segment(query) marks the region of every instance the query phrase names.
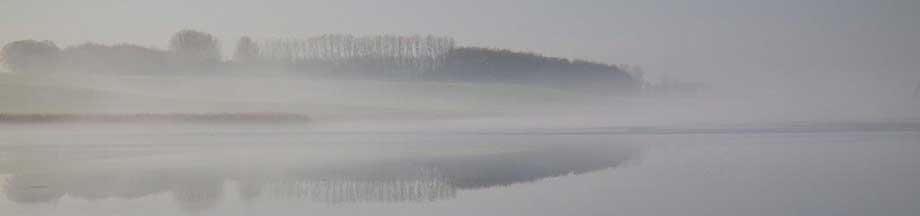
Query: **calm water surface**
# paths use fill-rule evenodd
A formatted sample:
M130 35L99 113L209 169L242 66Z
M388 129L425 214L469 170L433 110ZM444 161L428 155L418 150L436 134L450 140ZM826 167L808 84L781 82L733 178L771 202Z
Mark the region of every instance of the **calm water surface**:
M136 131L107 133L68 130L37 133L0 132L0 215L445 215L920 215L920 132L886 132L659 135L466 134L384 133L341 134L333 133L264 132Z

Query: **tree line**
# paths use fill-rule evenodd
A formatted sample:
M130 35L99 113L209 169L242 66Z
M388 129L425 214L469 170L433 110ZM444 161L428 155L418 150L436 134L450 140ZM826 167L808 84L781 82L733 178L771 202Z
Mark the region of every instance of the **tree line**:
M146 74L166 73L170 71L213 71L223 63L218 39L210 34L191 30L184 30L175 34L169 41L169 50L164 50L124 43L122 44L108 45L89 42L60 49L53 41L20 40L6 44L0 51L0 63L15 72L30 74L45 74L59 72L82 72L103 73Z
M438 73L433 74L443 80L480 81L494 81L507 83L528 84L535 84L565 89L584 90L608 89L612 88L625 91L638 90L640 82L630 74L629 68L623 66L598 63L581 60L572 60L564 58L548 57L534 53L518 52L508 50L471 47L463 47L454 49L447 53Z
M275 71L332 78L354 78L400 80L426 80L482 82L499 82L546 85L563 88L614 87L626 90L639 88L639 81L628 72L629 68L617 65L543 56L538 54L499 49L457 46L453 38L447 37L414 35L410 36L385 35L371 36L360 36L332 34L306 38L273 39L258 41L248 37L240 38L230 59L223 58L219 39L211 34L192 30L182 30L173 35L166 50L129 44L108 45L93 43L87 43L61 48L51 41L22 40L6 44L0 51L0 61L13 72L41 74L57 72L75 72L129 74L175 74L232 72L253 73L260 71Z

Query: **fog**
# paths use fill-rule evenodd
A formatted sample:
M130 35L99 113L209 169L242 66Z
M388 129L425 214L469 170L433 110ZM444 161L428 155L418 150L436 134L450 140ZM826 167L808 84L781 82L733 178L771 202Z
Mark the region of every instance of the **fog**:
M917 1L791 1L545 1L419 1L314 0L308 1L108 1L4 0L0 10L0 215L300 215L304 213L339 215L916 215L918 197L920 137L920 30Z
M654 125L805 121L890 121L916 118L918 76L914 38L920 36L912 11L918 6L912 1L888 1L871 4L859 1L768 2L748 1L737 2L709 1L697 4L665 1L637 2L602 2L578 1L565 4L550 2L404 2L400 4L354 1L275 1L257 4L243 1L187 3L172 1L158 3L87 1L76 3L51 1L5 1L2 13L6 19L0 25L0 43L29 39L54 41L61 50L91 42L110 47L113 52L143 48L171 51L170 34L185 28L211 33L217 41L215 60L230 61L237 56L239 38L250 35L263 50L271 43L286 45L328 34L354 34L361 38L382 35L433 35L455 39L456 47L494 47L608 64L636 65L644 69L636 81L655 85L675 81L702 84L705 88L676 98L675 92L626 95L603 89L568 94L524 89L505 90L491 86L475 86L468 83L496 79L489 76L470 76L448 82L450 87L421 87L442 85L445 79L426 77L421 84L400 85L406 79L375 75L357 80L400 80L399 84L381 83L367 84L283 73L277 68L245 68L265 75L238 76L240 70L224 68L216 70L238 72L233 75L154 76L135 72L137 83L123 82L124 76L55 75L54 82L35 78L36 85L80 84L75 88L94 90L96 101L59 103L40 101L35 105L3 109L8 113L19 113L20 109L59 109L99 113L174 112L292 112L320 118L331 116L359 119L388 116L455 116L493 114L494 120L525 125L594 121L601 125ZM188 75L175 68L146 68L150 73ZM282 50L280 56L316 55L315 48L299 53ZM161 11L173 11L169 19L143 19ZM127 68L148 67L160 61L156 57ZM531 78L524 76L509 80L531 82L559 77ZM91 53L78 61L87 63L100 55ZM474 11L481 16L454 20ZM475 122L483 119L452 118L456 121ZM99 72L99 67L86 67L81 70ZM155 96L132 98L127 94ZM505 97L496 94L513 90ZM124 65L109 70L126 70ZM194 101L185 104L171 100ZM127 43L138 47L117 46ZM277 48L271 56L279 57Z
M6 84L4 96L8 102L3 108L3 113L22 114L45 114L64 113L75 114L214 113L287 113L311 117L310 127L329 129L489 129L628 126L682 126L730 124L771 124L789 122L899 122L918 118L916 97L909 92L893 92L850 90L820 92L783 89L772 91L722 91L712 88L686 95L604 95L605 88L592 92L570 92L536 86L493 83L403 81L345 80L314 79L300 76L272 75L144 76L81 75L48 77L25 84Z

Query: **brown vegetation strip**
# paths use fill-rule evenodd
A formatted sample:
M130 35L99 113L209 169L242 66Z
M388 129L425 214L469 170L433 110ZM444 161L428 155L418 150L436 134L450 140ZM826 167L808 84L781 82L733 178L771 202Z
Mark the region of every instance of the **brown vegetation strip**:
M232 123L237 122L241 123L258 122L272 123L279 122L288 122L293 123L302 122L306 122L311 119L305 115L286 113L174 113L156 114L152 113L136 114L6 114L0 113L0 123L47 123L70 122L107 123L115 123L154 122L187 122L216 123Z

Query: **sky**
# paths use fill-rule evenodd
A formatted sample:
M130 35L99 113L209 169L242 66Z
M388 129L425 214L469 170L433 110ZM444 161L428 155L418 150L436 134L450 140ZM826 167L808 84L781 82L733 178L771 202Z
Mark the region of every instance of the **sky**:
M760 0L647 0L641 1L619 0L449 0L186 0L141 1L137 0L0 0L0 43L24 39L52 40L63 46L90 41L106 43L125 42L164 48L170 35L181 29L195 29L211 33L222 39L226 56L238 37L245 35L260 39L309 36L328 33L368 34L430 34L452 36L462 45L494 47L542 53L546 55L593 60L608 63L642 65L653 80L664 78L703 82L715 87L769 90L792 89L811 91L877 90L883 93L913 91L920 79L920 0Z

